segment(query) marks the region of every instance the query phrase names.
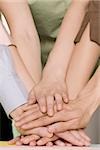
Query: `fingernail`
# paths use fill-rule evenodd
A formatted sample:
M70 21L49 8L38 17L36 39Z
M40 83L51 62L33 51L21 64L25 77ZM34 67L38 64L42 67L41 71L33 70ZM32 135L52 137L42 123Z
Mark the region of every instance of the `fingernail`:
M44 107L46 106L42 107L42 109L41 109L43 113L46 113L46 107Z
M49 109L48 114L51 118L53 116L53 112L54 111L50 110Z
M68 99L65 99L65 103L68 103Z
M37 143L37 145L42 145L42 141L40 139Z
M48 136L49 138L53 137L53 133L49 133Z
M60 103L58 106L58 111L62 110L62 105Z

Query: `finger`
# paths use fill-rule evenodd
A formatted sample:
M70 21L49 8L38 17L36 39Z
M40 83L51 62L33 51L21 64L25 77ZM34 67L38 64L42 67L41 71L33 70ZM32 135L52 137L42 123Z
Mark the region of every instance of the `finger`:
M27 103L27 105L24 109L23 107L23 111L26 111L32 109L36 111L37 110L39 110L38 104L28 105Z
M15 121L19 121L20 120L27 115L28 115L33 112L39 111L39 108L33 105L30 105L28 106L24 109L22 114L14 118Z
M62 122L56 123L52 125L48 126L48 131L51 133L56 133L63 132L67 130L73 129L77 129L78 127L78 123L77 125L78 120L77 119L73 119L73 120L65 122Z
M16 145L19 146L23 145L24 144L20 141L16 141Z
M15 121L18 121L27 116L31 114L31 113L35 113L39 112L39 108L30 107L30 109L23 112L23 114L19 116L17 120Z
M83 137L84 141L84 145L86 146L90 146L91 144L92 143L88 140L86 139L88 139L84 132L83 131L79 131L79 133L82 139Z
M36 146L36 141L32 141L28 144L31 146Z
M26 135L33 134L37 135L41 137L49 137L49 138L53 136L53 134L47 131L49 130L45 127L40 127L38 128L37 128L29 130L24 131L25 136Z
M20 137L17 137L9 141L8 142L9 145L13 145L17 143L16 142L20 140Z
M22 128L26 130L29 129L36 128L37 127L46 126L53 123L61 121L69 121L69 120L73 119L72 124L77 122L74 121L74 119L79 117L80 116L79 111L72 111L64 112L66 111L61 111L56 113L55 113L53 117L51 117L45 116L36 120L30 122L22 126ZM72 123L68 122L67 122L67 126L70 128L71 127L70 124ZM49 129L49 131L50 133L52 129ZM49 127L52 128L52 127L53 126Z
M52 142L58 139L58 137L56 136L54 136L51 138L44 137L37 141L37 145L40 146L47 144L48 142Z
M45 145L48 146L53 146L53 142L49 142Z
M59 140L58 140L54 142L57 146L65 146L65 143L63 141Z
M40 112L41 111L34 113L30 111L30 114L26 113L26 117L25 115L22 119L21 117L21 120L18 121L14 124L17 126L21 126L35 120L40 118L41 117L46 115ZM29 115L27 115L27 114L28 114Z
M46 100L47 98L47 112L49 116L53 116L54 112L54 97L52 96L47 96Z
M78 140L84 144L82 145L85 145L85 141L83 137L80 135L78 130L73 130L69 132Z
M88 141L90 141L92 140L88 137L83 129L80 129L79 132L82 137Z
M55 95L55 99L57 107L58 112L59 111L62 110L63 106L63 102L62 97L60 94L56 93Z
M34 110L28 110L28 111L23 113L23 115L21 115L21 116L16 118L15 121L16 126L21 126L23 123L25 118L27 118L27 117L32 115L33 111Z
M28 104L31 105L36 103L36 99L34 98L28 98Z
M24 144L28 144L33 141L40 139L41 138L37 135L31 135L23 137L20 141Z
M84 140L79 133L78 130L72 130L70 131L72 135L73 135L79 140L84 141Z
M67 103L68 103L68 97L66 93L68 92L64 93L63 92L62 97L64 102Z
M15 109L15 110L10 113L11 117L14 119L18 117L23 114L23 111L22 106Z
M37 99L39 106L40 110L42 113L46 113L47 111L47 107L46 109L47 105L46 102L46 98L44 97Z
M60 133L56 135L63 139L72 144L77 146L81 146L85 145L74 136L72 135L70 131L65 131L67 132Z

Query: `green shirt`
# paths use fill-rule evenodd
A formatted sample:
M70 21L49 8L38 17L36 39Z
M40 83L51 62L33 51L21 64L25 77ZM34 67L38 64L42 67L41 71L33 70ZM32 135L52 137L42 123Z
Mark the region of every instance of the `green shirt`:
M40 38L41 43L41 47L42 61L43 65L45 64L47 59L48 55L52 48L56 39L58 31L63 19L66 12L71 2L71 0L29 0L29 4L36 27Z

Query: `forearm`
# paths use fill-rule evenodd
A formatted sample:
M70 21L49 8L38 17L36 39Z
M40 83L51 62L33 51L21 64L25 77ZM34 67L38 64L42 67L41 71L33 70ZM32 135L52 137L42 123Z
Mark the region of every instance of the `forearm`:
M55 73L55 69L54 71L53 68L55 68L55 66L59 66L58 69L58 74L66 74L66 70L68 66L70 58L71 58L72 53L74 46L74 40L79 30L84 16L86 11L86 7L88 3L86 0L86 2L78 1L72 1L72 3L64 18L59 32L58 35L56 42L52 51L49 56L47 64L45 68L45 70L48 70L48 68L52 68L52 69ZM56 70L57 72L57 67Z
M76 46L73 53L70 63L66 78L68 93L70 99L76 99L80 91L81 91L88 81L94 69L100 54L100 46L95 43L95 42L90 41L89 29L89 25L88 25L84 32L80 41Z
M14 47L10 47L10 51L12 56L15 68L16 71L18 75L23 82L28 92L30 91L35 84L35 83L32 79L23 62L21 59L19 54L18 53L17 49ZM12 41L10 37L7 33L5 28L3 26L1 22L0 24L0 34L1 32L0 37L0 44L9 45L11 42L12 44Z
M35 26L33 19L26 0L24 0L20 2L16 1L13 3L11 3L4 1L0 3L0 7L2 12L5 16L9 25L11 33L12 38L14 42L17 46L18 47L18 51L26 67L32 78L35 82L39 82L39 81L41 77L41 60L40 47L40 43L39 39Z
M98 97L98 107L100 107L100 65L99 65L94 75L94 77L96 80L97 93Z
M23 35L18 35L17 33L17 35L13 33L12 36L13 39L15 44L17 45L18 49L18 51L27 69L30 74L30 75L34 81L34 82L38 83L41 77L41 64L40 57L41 59L40 54L40 46L38 42L38 39L34 38L34 36L30 34L28 37L26 32L25 32L23 33L21 34ZM17 28L16 31L14 32L17 32Z

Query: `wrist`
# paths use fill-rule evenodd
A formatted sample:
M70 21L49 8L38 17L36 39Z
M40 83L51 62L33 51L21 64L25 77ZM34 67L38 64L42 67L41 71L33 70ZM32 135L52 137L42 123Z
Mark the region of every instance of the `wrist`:
M59 69L55 69L58 67L53 67L55 66L48 68L44 68L42 76L43 78L47 78L51 79L49 78L61 79L65 79L66 75L66 73L62 68L62 70L58 68Z
M54 77L57 78L55 77L61 78L65 78L66 76L67 65L66 62L62 61L60 57L58 56L59 57L54 57L54 55L50 54L48 60L48 61L45 67L44 68L42 73L43 77L50 77L50 76L54 78Z

